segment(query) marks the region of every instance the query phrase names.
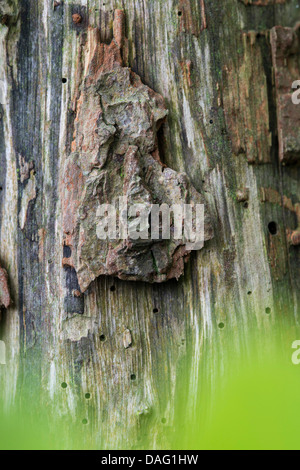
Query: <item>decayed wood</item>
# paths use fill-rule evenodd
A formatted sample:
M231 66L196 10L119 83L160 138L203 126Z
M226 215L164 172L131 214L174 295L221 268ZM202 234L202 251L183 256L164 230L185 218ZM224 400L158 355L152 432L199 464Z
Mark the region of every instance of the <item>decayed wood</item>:
M30 386L31 393L38 397L32 406L47 406L49 413L58 414L81 426L83 418L88 420L83 437L99 447L139 447L140 437L149 436L148 447L168 447L167 432L174 424L176 390L181 389L186 398L186 416L194 414L204 382L213 390L214 375L226 365L225 340L232 336L232 348L240 352L247 348L247 333L252 327L264 332L284 315L294 326L299 316L299 247L289 243L289 231L296 231L298 226L295 206L299 201L299 167L293 164L285 168L279 165L275 93L269 32L275 26L294 27L298 19L297 1L281 2L242 2L238 0L218 1L106 0L105 6L98 0L61 1L24 0L0 3L0 80L4 81L5 103L0 108L0 195L1 207L0 230L0 261L9 274L12 303L5 316L6 366L0 366L1 392L7 404L15 398L16 391ZM197 191L204 191L214 223L215 238L200 252L192 255L183 279L158 286L101 277L92 284L83 296L78 295L78 284L71 267L63 269L62 262L70 254L63 249L61 186L65 159L71 152L76 106L85 72L85 46L88 27L99 27L101 43L110 43L112 38L113 10L120 8L125 10L127 43L124 47L124 60L143 82L165 98L169 115L158 136L161 158L168 167L187 173ZM277 192L279 198L261 197L270 190ZM32 165L27 178L22 176L28 165Z

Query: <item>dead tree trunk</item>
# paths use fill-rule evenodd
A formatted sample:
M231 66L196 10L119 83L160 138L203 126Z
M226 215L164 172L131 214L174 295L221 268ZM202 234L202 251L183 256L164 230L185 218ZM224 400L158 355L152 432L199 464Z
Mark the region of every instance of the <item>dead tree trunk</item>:
M299 110L289 106L292 82L300 78L299 62L298 1L198 0L106 0L105 4L99 0L0 0L0 72L2 103L0 107L0 265L8 272L11 304L2 315L3 339L6 345L6 366L0 366L1 392L7 406L19 399L20 391L29 386L38 406L45 404L55 413L68 417L74 423L88 423L89 437L96 447L138 447L140 437L150 436L146 445L155 448L169 446L163 430L172 428L176 406L176 392L180 386L186 397L186 412L192 414L203 383L213 384L213 378L226 359L222 346L228 336L233 337L236 348L244 349L248 330L256 328L264 332L285 316L293 326L298 322L300 285L299 268L299 158L300 153ZM101 275L80 295L76 271L63 260L70 258L63 227L63 182L66 158L70 155L76 122L76 103L82 93L86 59L93 46L87 41L90 28L99 28L99 42L108 46L112 40L115 9L124 9L127 42L123 45L123 62L141 77L142 82L165 99L168 116L158 133L158 147L162 163L178 172L186 172L196 190L204 194L214 230L214 237L201 251L192 253L183 277L163 283L130 282ZM281 84L282 67L286 67L286 82Z

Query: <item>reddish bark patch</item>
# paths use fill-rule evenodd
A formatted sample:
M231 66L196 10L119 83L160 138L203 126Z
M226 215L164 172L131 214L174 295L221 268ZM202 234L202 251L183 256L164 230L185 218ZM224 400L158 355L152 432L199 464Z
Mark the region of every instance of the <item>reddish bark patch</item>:
M264 70L262 53L257 40L257 33L253 31L248 33L242 33L238 45L241 51L238 56L237 61L230 58L223 70L223 101L226 123L229 135L231 139L232 148L235 155L245 155L250 164L262 164L271 162L270 151L272 140L269 125L269 113L267 80Z
M292 245L297 246L299 246L300 244L300 230L296 230L298 231L294 231L291 235L291 241Z
M280 161L284 164L293 164L300 161L300 105L293 104L292 95L295 90L292 90L292 84L296 81L300 79L299 55L300 51L300 28L295 29L276 26L271 31L271 38L272 56L275 78L277 105L278 134L279 144L279 155Z
M114 14L114 39L120 49L122 49L125 35L125 15L123 10L117 9Z
M82 18L80 14L74 14L72 15L73 23L76 24L80 24L82 22Z
M72 260L72 258L63 258L62 263L63 267L70 267L74 268L74 264Z

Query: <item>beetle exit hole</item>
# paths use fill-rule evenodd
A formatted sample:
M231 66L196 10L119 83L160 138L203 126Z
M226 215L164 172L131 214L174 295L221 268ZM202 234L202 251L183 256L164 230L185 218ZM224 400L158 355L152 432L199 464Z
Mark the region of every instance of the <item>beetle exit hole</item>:
M225 328L225 324L223 323L219 323L218 327L220 328L218 329L224 329Z
M131 378L130 376L131 380L131 381L135 381L136 379L136 375L135 374L131 374Z
M270 222L268 226L269 231L271 235L276 235L277 233L277 226L276 222Z
M85 397L88 401L91 397L90 393L86 393L85 396Z
M103 334L101 335L100 336L100 340L101 342L105 342L106 338L107 337Z
M115 286L111 286L110 289L111 292L115 292L116 291L116 287Z
M83 425L87 425L88 424L88 420L87 419L83 419L82 422Z
M65 389L68 387L67 383L63 382L61 385L62 388Z
M267 307L265 311L267 315L270 315L271 313L271 308L268 307L268 309Z
M157 314L159 312L158 308L154 308L153 311L154 314Z
M65 84L67 83L67 78L62 78L62 83Z

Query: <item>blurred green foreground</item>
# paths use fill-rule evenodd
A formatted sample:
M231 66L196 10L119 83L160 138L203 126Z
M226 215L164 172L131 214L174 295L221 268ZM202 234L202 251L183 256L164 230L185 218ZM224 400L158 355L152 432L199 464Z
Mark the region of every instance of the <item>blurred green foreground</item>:
M299 423L300 419L300 365L293 364L292 357L300 358L296 350L292 348L293 341L289 339L279 346L274 344L268 339L268 344L257 343L247 360L242 360L233 354L222 372L215 377L213 398L205 382L201 384L201 398L195 412L191 414L193 418L188 418L186 412L186 397L178 395L177 402L185 408L176 407L175 424L165 429L172 449L164 450L237 449L300 449ZM47 415L47 410L43 410L36 416L32 415L30 403L22 405L21 412L16 410L1 418L0 429L0 449L81 449L83 427L68 426L70 435L66 438L65 425ZM145 448L146 444L140 444L140 448ZM92 442L89 448L94 448Z

